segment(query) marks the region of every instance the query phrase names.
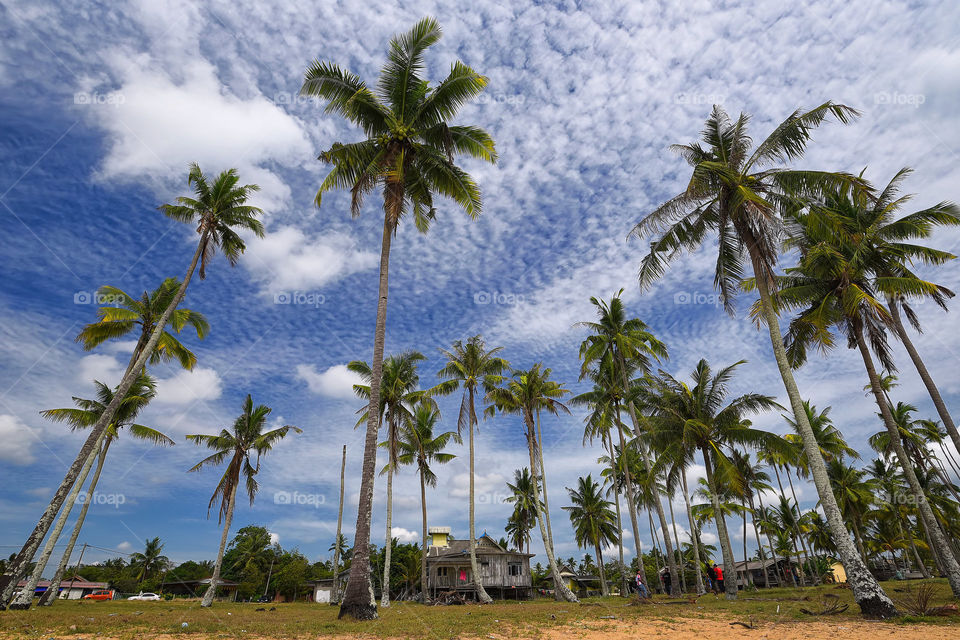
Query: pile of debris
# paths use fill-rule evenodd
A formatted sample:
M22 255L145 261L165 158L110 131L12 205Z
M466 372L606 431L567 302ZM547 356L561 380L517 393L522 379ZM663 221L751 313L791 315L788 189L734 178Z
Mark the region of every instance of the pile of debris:
M466 601L462 595L455 591L449 591L437 594L433 602L434 605L461 605L466 604Z

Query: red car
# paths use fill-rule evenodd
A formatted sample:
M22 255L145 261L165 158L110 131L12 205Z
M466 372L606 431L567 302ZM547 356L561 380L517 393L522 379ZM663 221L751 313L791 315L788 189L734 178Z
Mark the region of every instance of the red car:
M114 590L98 590L84 596L83 595L83 599L88 600L110 600L114 599Z

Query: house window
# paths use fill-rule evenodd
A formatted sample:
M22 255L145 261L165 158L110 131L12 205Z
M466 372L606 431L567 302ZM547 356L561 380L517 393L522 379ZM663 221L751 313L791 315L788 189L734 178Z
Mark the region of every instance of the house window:
M508 563L508 576L522 576L522 565L519 563Z
M482 575L488 575L489 573L489 562L485 561L481 562L480 563L480 571Z
M440 577L447 577L448 573L448 567L443 566L437 568L437 576Z

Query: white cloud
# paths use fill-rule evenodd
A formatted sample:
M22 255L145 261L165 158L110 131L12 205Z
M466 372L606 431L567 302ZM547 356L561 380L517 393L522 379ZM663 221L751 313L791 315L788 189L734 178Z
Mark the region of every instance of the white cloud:
M132 544L128 541L123 541L116 546L117 550L127 553L131 552L134 548Z
M321 372L317 372L316 368L312 365L301 364L296 366L296 378L306 382L311 392L331 398L344 399L357 399L352 386L363 382L360 376L350 371L345 364L334 365Z
M400 527L391 527L391 533L394 538L397 538L400 543L411 543L417 541L419 538L419 534L415 531L410 530Z
M77 379L87 384L92 384L92 380L97 380L113 387L120 380L125 368L114 357L101 354L92 354L80 358Z
M275 545L279 544L280 536L276 533L270 532L269 536L270 544L271 545Z
M475 497L478 504L490 504L494 505L503 503L503 498L507 495L506 478L496 471L485 474L481 472L475 473ZM452 498L469 498L469 473L458 473L450 479L448 496Z
M0 440L3 444L0 448L0 459L12 464L25 465L33 463L35 459L32 450L33 441L37 437L30 428L17 417L9 414L0 414Z
M180 371L172 377L158 380L157 385L157 396L155 402L159 404L178 405L188 404L198 401L213 400L219 398L222 392L222 383L219 375L215 370L208 368L196 367L191 371L184 370Z

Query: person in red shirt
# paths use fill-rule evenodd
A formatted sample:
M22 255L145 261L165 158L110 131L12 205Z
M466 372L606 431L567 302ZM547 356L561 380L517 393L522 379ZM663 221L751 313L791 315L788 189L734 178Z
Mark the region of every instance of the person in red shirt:
M718 592L724 592L724 577L722 568L718 566L714 563L713 567L713 571L715 580L716 587Z

